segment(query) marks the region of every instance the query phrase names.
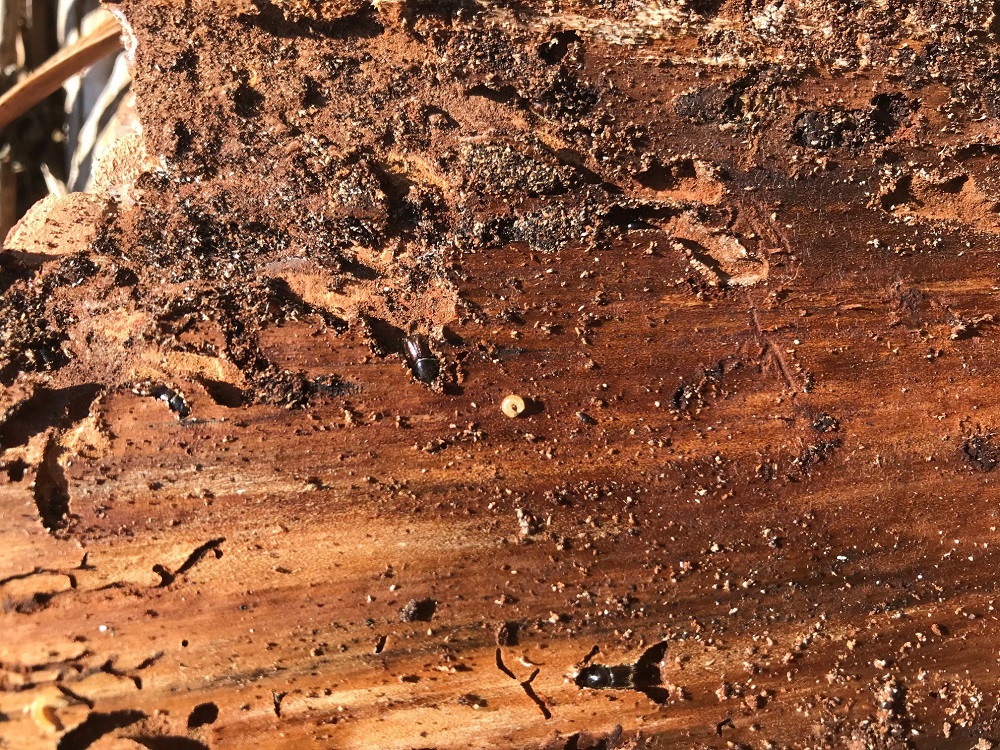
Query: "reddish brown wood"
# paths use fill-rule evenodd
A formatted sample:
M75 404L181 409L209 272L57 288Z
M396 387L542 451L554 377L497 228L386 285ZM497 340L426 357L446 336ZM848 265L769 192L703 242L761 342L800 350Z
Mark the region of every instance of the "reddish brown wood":
M995 91L975 66L996 53L989 18L921 6L906 20L866 7L840 22L817 4L695 3L684 18L577 4L518 14L501 6L462 21L422 15L414 2L325 26L248 6L213 19L204 4L122 3L139 41L137 86L148 151L145 175L75 204L94 268L43 241L63 214L42 206L6 244L4 311L17 299L67 337L57 352L29 325L3 324L25 343L2 348L0 531L4 638L0 642L0 731L10 748L58 746L139 747L182 737L209 747L463 748L470 747L988 747L999 738L995 577L998 353L994 315L997 270L995 121L978 116ZM596 664L628 664L665 639L662 706L637 690L581 690L571 676L596 644ZM539 87L539 47L600 94L593 109L568 118L563 100L516 101ZM321 215L384 227L386 243L323 255ZM445 376L432 387L417 381L400 343L409 333L426 335ZM329 52L331 96L306 115L285 105L310 93L297 78ZM528 230L510 241L479 244L460 219L491 221L511 210ZM343 157L345 166L319 188L266 214L261 197L291 191ZM450 79L443 50L464 29L484 58ZM417 232L435 196L450 249ZM397 71L408 71L409 98L371 104ZM60 735L21 711L52 704L65 729ZM213 256L190 227L254 218L213 235ZM489 73L506 40L519 53L511 73ZM523 159L475 167L493 143ZM512 420L499 407L509 393L527 398L529 410ZM189 40L217 45L217 57L183 55ZM331 393L317 395L302 384L333 374ZM415 215L400 212L406 195L426 196ZM720 57L720 39L739 48L744 57ZM210 114L215 131L191 129Z

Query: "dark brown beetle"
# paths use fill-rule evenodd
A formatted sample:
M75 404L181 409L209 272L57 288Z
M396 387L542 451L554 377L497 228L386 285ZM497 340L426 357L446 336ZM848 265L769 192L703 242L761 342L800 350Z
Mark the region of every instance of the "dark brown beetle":
M423 383L431 383L437 378L440 372L440 365L438 360L430 349L426 336L420 335L410 335L404 341L405 351L415 377Z

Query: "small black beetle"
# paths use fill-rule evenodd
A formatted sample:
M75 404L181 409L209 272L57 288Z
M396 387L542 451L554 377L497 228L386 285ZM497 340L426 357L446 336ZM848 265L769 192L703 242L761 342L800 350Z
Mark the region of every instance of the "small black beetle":
M593 689L635 689L634 678L634 665L626 665L608 666L596 664L584 668L577 675L575 681L578 686Z
M166 403L169 409L174 412L182 419L190 415L190 409L186 401L182 395L165 386L162 386L155 390L153 395L160 400Z
M415 376L420 381L424 383L431 383L437 378L440 372L440 365L438 360L431 351L426 337L421 335L411 335L404 340L405 350Z
M580 688L595 689L634 690L643 693L655 703L664 704L669 698L669 690L663 686L660 671L660 663L665 656L668 646L668 641L661 641L646 649L634 664L605 665L601 664L585 664L597 651L596 647L584 661L580 670L574 677L575 684Z
M155 398L163 402L181 419L187 418L190 414L190 408L183 395L164 384L158 384L148 381L143 381L132 387L132 392L141 396Z

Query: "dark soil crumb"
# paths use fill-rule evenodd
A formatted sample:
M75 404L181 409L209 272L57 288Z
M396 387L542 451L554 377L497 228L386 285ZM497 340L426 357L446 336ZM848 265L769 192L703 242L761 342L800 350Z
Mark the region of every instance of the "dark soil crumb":
M400 610L400 619L404 622L420 621L427 622L431 621L435 613L437 606L437 602L432 599L424 599L420 600L412 599Z
M472 707L473 708L485 708L488 704L486 699L472 693L460 695L457 701L459 705Z
M512 621L505 622L498 626L496 633L496 644L501 647L518 646L519 639L520 623Z
M973 469L983 472L991 472L1000 460L1000 449L995 445L994 436L990 433L980 433L968 437L963 444L962 449L964 456Z

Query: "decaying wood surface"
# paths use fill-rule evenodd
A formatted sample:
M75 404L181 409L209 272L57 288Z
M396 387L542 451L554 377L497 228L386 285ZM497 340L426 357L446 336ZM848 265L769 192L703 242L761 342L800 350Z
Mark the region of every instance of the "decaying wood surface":
M1000 357L997 341L998 218L994 15L979 3L913 3L902 9L754 0L637 6L626 2L535 7L342 3L115 3L131 28L143 142L124 143L98 194L40 205L8 238L3 256L0 532L0 734L5 748L226 748L709 747L990 748L1000 741L996 594ZM658 691L580 688L573 679L582 664L629 665L665 641ZM407 357L406 336L441 370L429 385ZM529 407L512 420L499 407L513 393ZM351 5L340 22L308 14Z

